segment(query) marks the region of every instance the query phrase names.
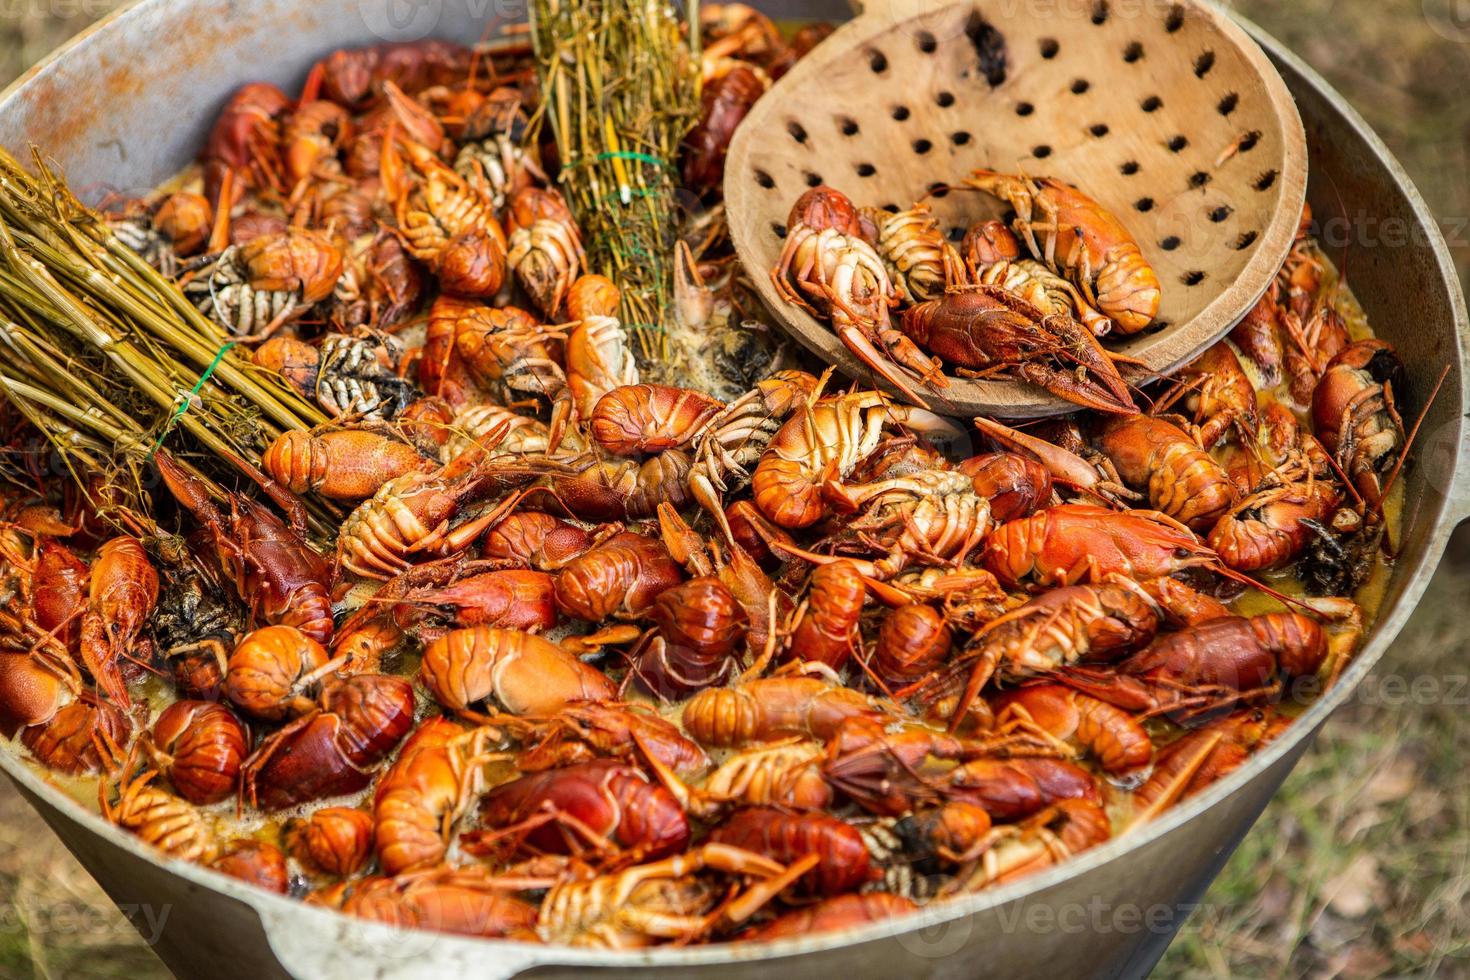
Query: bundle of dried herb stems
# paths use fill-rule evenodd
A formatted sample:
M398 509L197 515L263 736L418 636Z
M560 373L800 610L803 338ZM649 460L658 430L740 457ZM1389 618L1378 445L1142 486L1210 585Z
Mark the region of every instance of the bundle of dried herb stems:
M175 286L119 241L103 217L82 205L37 152L30 171L10 153L0 150L0 393L45 437L85 490L84 472L111 473L111 490L128 506L146 514L142 474L151 456L162 447L193 461L197 476L222 476L229 464L250 475L265 446L287 429L309 429L329 421L322 411L287 387L276 374L253 366L244 350L237 351L220 327L197 311ZM327 505L307 500L315 529L324 532L335 524Z
M562 158L559 185L585 235L589 266L619 284L623 294L621 320L636 335L645 362L656 366L670 360L668 329L673 315L671 258L679 221L675 163L680 142L699 116L698 0L687 4L687 26L668 0L536 0L531 5L533 36L544 102L534 122L550 126Z

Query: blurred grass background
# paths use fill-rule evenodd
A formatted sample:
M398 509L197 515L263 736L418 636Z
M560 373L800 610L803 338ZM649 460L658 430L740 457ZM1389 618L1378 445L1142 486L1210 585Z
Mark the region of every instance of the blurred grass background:
M1464 775L1470 742L1464 686L1430 704L1388 696L1360 697L1337 714L1256 826L1158 967L1160 977L1333 977L1356 980L1393 976L1470 976L1470 795ZM1240 0L1234 5L1304 57L1353 102L1402 160L1442 223L1464 277L1470 270L1470 103L1463 86L1470 73L1470 6L1459 0ZM168 973L29 807L5 784L0 786L0 980L47 978L158 980ZM1466 677L1464 600L1470 593L1470 533L1459 534L1422 604L1378 673L1406 678L1435 677L1448 694ZM118 4L107 0L0 0L0 82L10 80L66 38Z

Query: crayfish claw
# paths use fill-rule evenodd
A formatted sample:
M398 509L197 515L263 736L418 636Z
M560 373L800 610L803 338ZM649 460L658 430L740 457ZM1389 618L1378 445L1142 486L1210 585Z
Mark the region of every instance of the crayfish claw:
M838 329L838 335L846 347L864 363L915 404L923 408L930 408L929 403L920 396L909 383L902 368L877 349L857 326L849 325Z
M1107 389L1075 374L1059 370L1034 362L1027 362L1016 366L1015 373L1024 380L1036 385L1068 401L1103 412L1125 415L1136 415L1140 411L1131 399L1121 400Z

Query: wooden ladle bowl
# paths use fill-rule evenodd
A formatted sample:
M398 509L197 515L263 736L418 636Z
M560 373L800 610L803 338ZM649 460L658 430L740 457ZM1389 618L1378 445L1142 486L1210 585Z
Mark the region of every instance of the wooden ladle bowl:
M824 183L844 192L857 204L900 210L925 197L953 241L974 221L1004 215L1004 205L979 192L952 189L978 167L1072 182L1124 221L1164 287L1157 322L1142 333L1103 341L1111 349L1142 362L1153 375L1167 374L1225 335L1265 291L1291 246L1300 219L1307 178L1306 137L1295 105L1281 78L1255 43L1220 10L1204 2L1037 0L991 3L942 0L866 0L861 15L834 33L773 86L738 129L726 163L725 194L733 242L770 310L802 344L852 377L887 387L844 346L829 326L781 299L766 274L779 260L789 210L802 191ZM954 415L1044 416L1076 408L1026 382L953 378L945 389L919 388L935 410Z

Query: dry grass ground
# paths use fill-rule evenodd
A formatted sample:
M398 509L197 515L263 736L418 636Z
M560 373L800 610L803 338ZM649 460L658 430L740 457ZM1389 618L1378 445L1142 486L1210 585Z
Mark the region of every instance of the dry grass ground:
M12 980L166 980L170 975L128 922L115 909L98 886L6 781L0 792L0 978Z
M1470 634L1461 603L1470 592L1469 533L1456 542L1418 611L1381 669L1375 695L1359 697L1336 716L1224 871L1157 971L1163 977L1305 977L1470 976L1470 794L1463 775L1470 750L1464 649ZM1241 0L1235 5L1307 58L1356 104L1404 162L1444 224L1463 271L1470 271L1470 105L1462 82L1470 73L1470 17L1453 22L1458 0ZM154 980L168 975L93 883L22 801L0 786L0 980L67 978ZM72 32L113 5L107 0L24 0L0 4L0 79L10 78ZM1437 697L1399 697L1388 677L1429 679Z

